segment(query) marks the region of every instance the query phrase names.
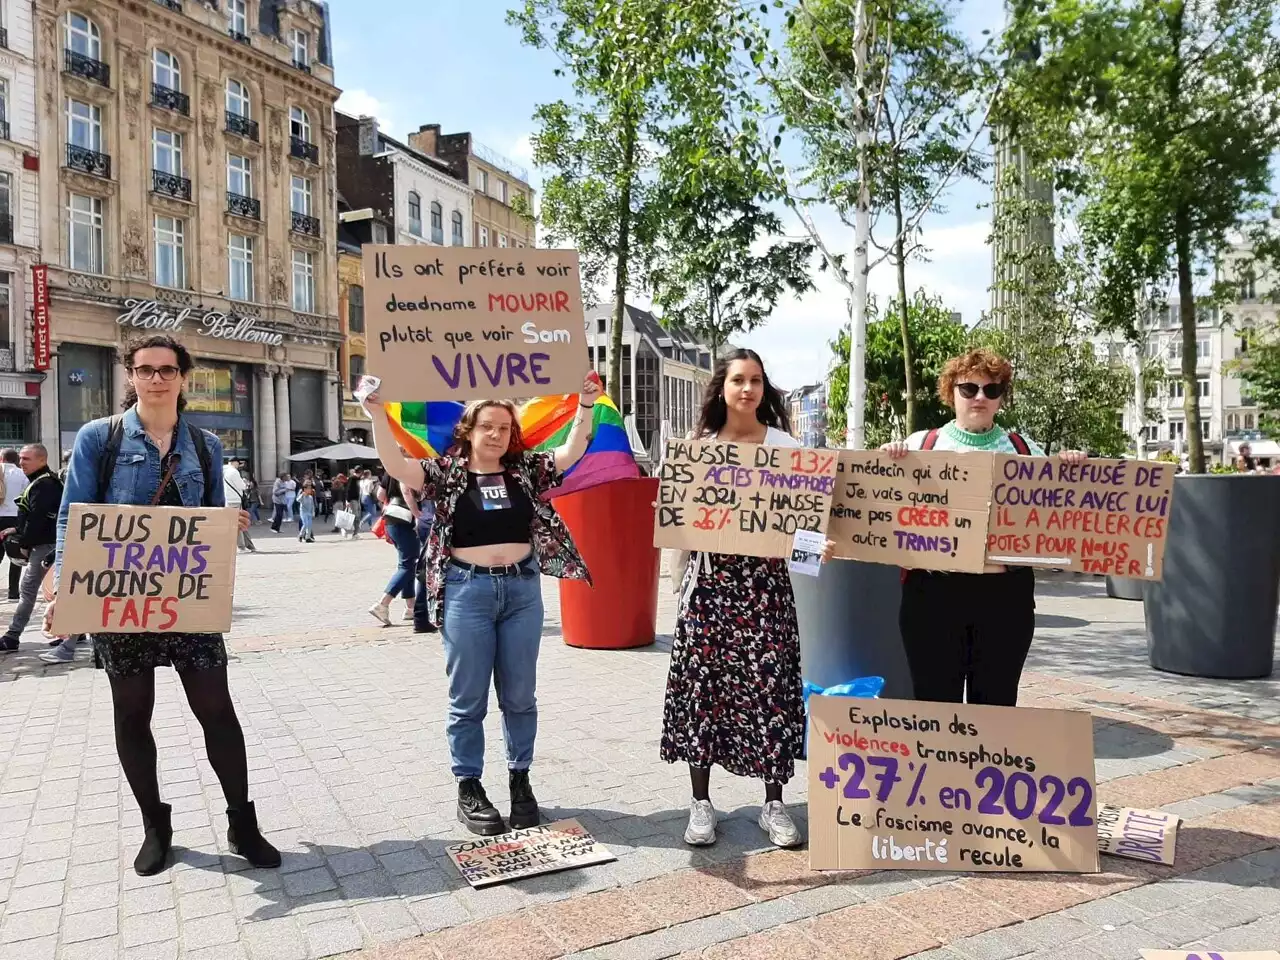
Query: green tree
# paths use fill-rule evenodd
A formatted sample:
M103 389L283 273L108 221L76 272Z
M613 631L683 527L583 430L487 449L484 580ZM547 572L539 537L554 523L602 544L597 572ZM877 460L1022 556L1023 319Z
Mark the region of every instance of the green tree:
M1080 202L1076 214L1083 250L1099 277L1092 311L1100 326L1132 333L1146 288L1175 276L1182 335L1182 379L1191 471L1205 470L1197 383L1195 278L1262 209L1270 194L1270 164L1280 145L1280 43L1274 0L1216 0L1210 4L1179 0L1019 0L1005 37L1008 49L1035 53L1012 64L1002 115L1026 145L1053 163L1057 189Z
M869 448L907 435L908 381L900 329L901 305L892 300L883 317L873 297L868 306L866 369L867 394L865 404L866 443ZM914 347L910 381L914 395L909 399L916 412L916 430L943 426L953 415L937 396L936 383L945 362L965 349L967 330L938 299L919 289L906 306L910 341ZM849 332L843 329L831 345L833 357L828 379L828 435L834 443L844 436L849 364Z
M1267 327L1255 330L1251 335L1248 354L1237 366L1242 378L1249 386L1255 400L1261 411L1260 427L1267 436L1280 438L1280 322L1274 322Z

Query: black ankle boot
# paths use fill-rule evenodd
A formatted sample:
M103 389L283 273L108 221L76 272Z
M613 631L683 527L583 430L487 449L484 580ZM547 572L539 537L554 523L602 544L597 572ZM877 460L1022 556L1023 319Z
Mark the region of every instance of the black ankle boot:
M240 808L228 808L228 842L231 852L243 857L256 868L272 868L279 867L281 863L281 856L277 849L261 835L257 820L255 807L251 801Z
M150 876L158 873L167 867L173 832L171 824L171 807L167 804L161 804L159 808L150 814L143 812L143 823L145 830L145 837L134 862L134 869L139 876Z
M483 836L494 836L503 833L505 829L500 813L490 802L479 778L466 778L458 782L458 800L457 817L471 832Z
M528 769L524 770L511 770L509 776L509 783L511 806L509 822L511 829L526 829L540 825L540 814L536 800L530 784Z

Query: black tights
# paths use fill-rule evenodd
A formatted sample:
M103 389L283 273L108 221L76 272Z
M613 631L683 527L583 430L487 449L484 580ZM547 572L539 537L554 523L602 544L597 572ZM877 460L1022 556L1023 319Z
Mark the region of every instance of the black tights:
M245 741L228 689L226 666L178 673L190 706L204 732L208 758L222 786L228 807L241 809L248 801L248 780ZM157 749L150 725L155 699L155 678L153 670L133 677L111 679L117 752L127 780L141 811L149 816L161 807L157 767Z
M697 800L709 800L710 768L697 767L691 764L689 768L693 798ZM765 796L766 802L778 801L782 799L782 784L765 782Z

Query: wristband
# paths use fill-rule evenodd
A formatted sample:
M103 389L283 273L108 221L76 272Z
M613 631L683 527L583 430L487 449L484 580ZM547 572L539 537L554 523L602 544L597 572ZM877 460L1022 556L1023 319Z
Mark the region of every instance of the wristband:
M593 409L594 405L587 405L580 402L579 405L580 408L589 410Z

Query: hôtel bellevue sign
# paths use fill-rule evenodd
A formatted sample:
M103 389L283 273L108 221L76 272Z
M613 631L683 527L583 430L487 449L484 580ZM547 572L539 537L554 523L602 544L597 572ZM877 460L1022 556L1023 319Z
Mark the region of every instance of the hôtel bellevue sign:
M283 335L259 327L256 318L239 317L215 311L202 312L189 307L171 310L155 301L131 298L124 301L125 311L117 317L117 324L143 328L181 332L186 319L197 319L199 324L198 334L214 338L275 346L283 344Z

